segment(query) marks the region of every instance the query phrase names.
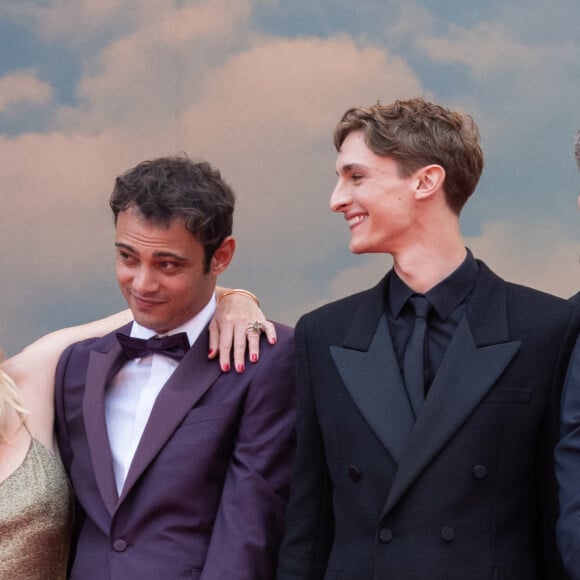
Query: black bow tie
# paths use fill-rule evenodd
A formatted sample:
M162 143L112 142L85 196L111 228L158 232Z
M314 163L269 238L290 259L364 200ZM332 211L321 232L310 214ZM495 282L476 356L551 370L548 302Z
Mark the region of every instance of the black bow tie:
M135 338L118 332L116 335L125 356L129 359L133 359L143 357L149 354L162 354L180 362L190 347L187 333L183 332L176 334L157 338L143 339Z

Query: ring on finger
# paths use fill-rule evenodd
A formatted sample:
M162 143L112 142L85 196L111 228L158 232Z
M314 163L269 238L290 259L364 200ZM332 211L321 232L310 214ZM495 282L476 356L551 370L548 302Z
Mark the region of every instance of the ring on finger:
M261 322L256 320L256 321L249 323L246 329L246 334L253 332L259 334L260 334L263 329L263 326Z

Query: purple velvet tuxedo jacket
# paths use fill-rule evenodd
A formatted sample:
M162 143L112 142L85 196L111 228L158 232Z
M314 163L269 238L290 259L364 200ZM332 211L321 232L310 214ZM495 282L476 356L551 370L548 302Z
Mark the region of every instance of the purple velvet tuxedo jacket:
M125 361L114 333L101 338L80 342L67 349L59 361L56 376L56 425L59 448L77 497L77 517L71 565L71 578L79 580L170 580L183 578L209 580L270 580L273 576L282 532L294 451L294 414L295 400L293 335L289 328L277 324L278 344L271 348L263 342L258 364L247 364L245 373L222 373L217 362L206 359L209 346L207 329L202 333L160 392L134 457L120 498L117 493L104 411L106 387ZM128 333L129 325L119 330Z

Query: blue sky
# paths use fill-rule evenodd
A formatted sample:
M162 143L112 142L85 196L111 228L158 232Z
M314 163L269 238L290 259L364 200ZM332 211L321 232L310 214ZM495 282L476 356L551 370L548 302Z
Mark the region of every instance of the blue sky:
M520 1L509 0L468 3L463 1L307 0L207 0L203 1L137 0L4 0L0 6L0 176L5 207L1 217L3 282L0 286L0 340L9 354L46 331L110 313L123 305L113 274L112 225L106 202L116 175L143 159L183 151L216 163L238 194L235 229L239 252L222 282L258 292L269 316L291 324L306 310L376 282L391 264L384 256L355 257L348 253L348 232L344 220L328 211L328 199L334 183L333 126L347 107L421 95L472 114L480 127L487 164L480 185L462 215L462 230L471 249L504 277L567 297L580 286L578 247L580 220L575 206L580 184L570 141L580 124L580 5L576 0Z

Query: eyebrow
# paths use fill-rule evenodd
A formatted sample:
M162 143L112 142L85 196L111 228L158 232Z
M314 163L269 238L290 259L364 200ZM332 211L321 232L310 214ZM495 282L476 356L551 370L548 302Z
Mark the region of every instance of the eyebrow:
M158 251L153 253L154 258L171 258L177 261L186 263L187 259L177 254L171 252L165 251ZM132 253L138 253L133 247L128 244L116 242L115 247L119 249L124 249Z
M351 173L356 170L363 170L367 169L367 166L363 164L357 163L347 163L339 167L339 170L335 171L338 176L339 172L346 173Z

